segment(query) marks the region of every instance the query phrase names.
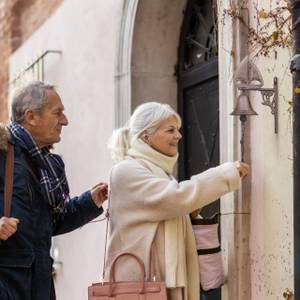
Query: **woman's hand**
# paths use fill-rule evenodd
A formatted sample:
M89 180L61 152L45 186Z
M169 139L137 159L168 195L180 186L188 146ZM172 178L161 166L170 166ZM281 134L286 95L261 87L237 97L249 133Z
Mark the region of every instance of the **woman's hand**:
M235 164L236 162L236 167L239 172L241 178L243 178L247 176L249 172L249 168L250 168L248 164L242 162L236 161Z
M200 212L200 209L198 209L194 211L190 214L192 219L193 219L197 218Z

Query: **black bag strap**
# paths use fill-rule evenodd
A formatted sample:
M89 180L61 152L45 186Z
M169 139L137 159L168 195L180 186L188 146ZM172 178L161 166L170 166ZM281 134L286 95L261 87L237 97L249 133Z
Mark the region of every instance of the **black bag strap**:
M220 222L220 213L216 213L216 214L209 218L191 218L191 221L192 225L206 225L219 224Z
M5 176L4 197L4 216L9 217L10 217L11 209L12 194L13 188L13 180L14 160L14 148L12 144L8 142L8 144L5 167Z

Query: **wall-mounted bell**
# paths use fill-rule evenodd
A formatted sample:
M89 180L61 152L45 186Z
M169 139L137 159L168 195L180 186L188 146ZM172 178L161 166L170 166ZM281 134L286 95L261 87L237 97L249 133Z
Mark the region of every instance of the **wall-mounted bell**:
M260 103L271 108L271 112L274 116L274 130L276 134L278 131L278 82L277 77L274 77L273 82L273 87L269 88L263 88L264 81L261 73L258 68L251 60L249 56L247 56L238 64L234 77L234 84L238 91L242 93L238 96L236 105L234 110L230 115L236 115L240 116L240 120L244 123L247 119L246 115L258 115L253 109L250 102L247 92L252 91L260 91L263 101Z
M252 115L257 115L252 106L249 98L247 92L252 91L258 91L261 93L263 100L262 104L271 107L271 112L274 116L274 123L275 133L279 132L278 131L278 88L277 77L274 77L274 83L272 88L263 88L264 82L262 75L257 67L249 58L247 55L241 62L238 66L234 78L234 84L238 91L241 91L241 93L237 98L235 107L231 115L239 116L241 123L241 137L240 141L241 149L241 158L244 162L244 145L245 125L247 120L247 116Z
M236 102L236 105L231 115L243 116L252 115L257 115L257 114L252 107L249 97L244 93L243 93L239 95Z

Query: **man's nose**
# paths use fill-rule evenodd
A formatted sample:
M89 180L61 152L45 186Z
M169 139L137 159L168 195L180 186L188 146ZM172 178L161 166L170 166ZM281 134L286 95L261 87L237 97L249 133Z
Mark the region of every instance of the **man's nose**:
M68 120L65 114L63 112L60 122L61 125L66 126L68 125Z

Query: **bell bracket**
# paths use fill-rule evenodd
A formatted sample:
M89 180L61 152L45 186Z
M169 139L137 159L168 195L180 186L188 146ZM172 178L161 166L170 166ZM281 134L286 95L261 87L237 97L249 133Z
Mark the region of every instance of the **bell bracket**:
M252 87L254 86L248 87L247 86L237 87L237 88L242 91L260 91L262 96L262 100L261 104L266 105L264 106L269 106L271 110L271 114L275 115L274 116L274 131L276 135L278 132L278 81L277 77L274 77L273 82L273 88L272 88Z

